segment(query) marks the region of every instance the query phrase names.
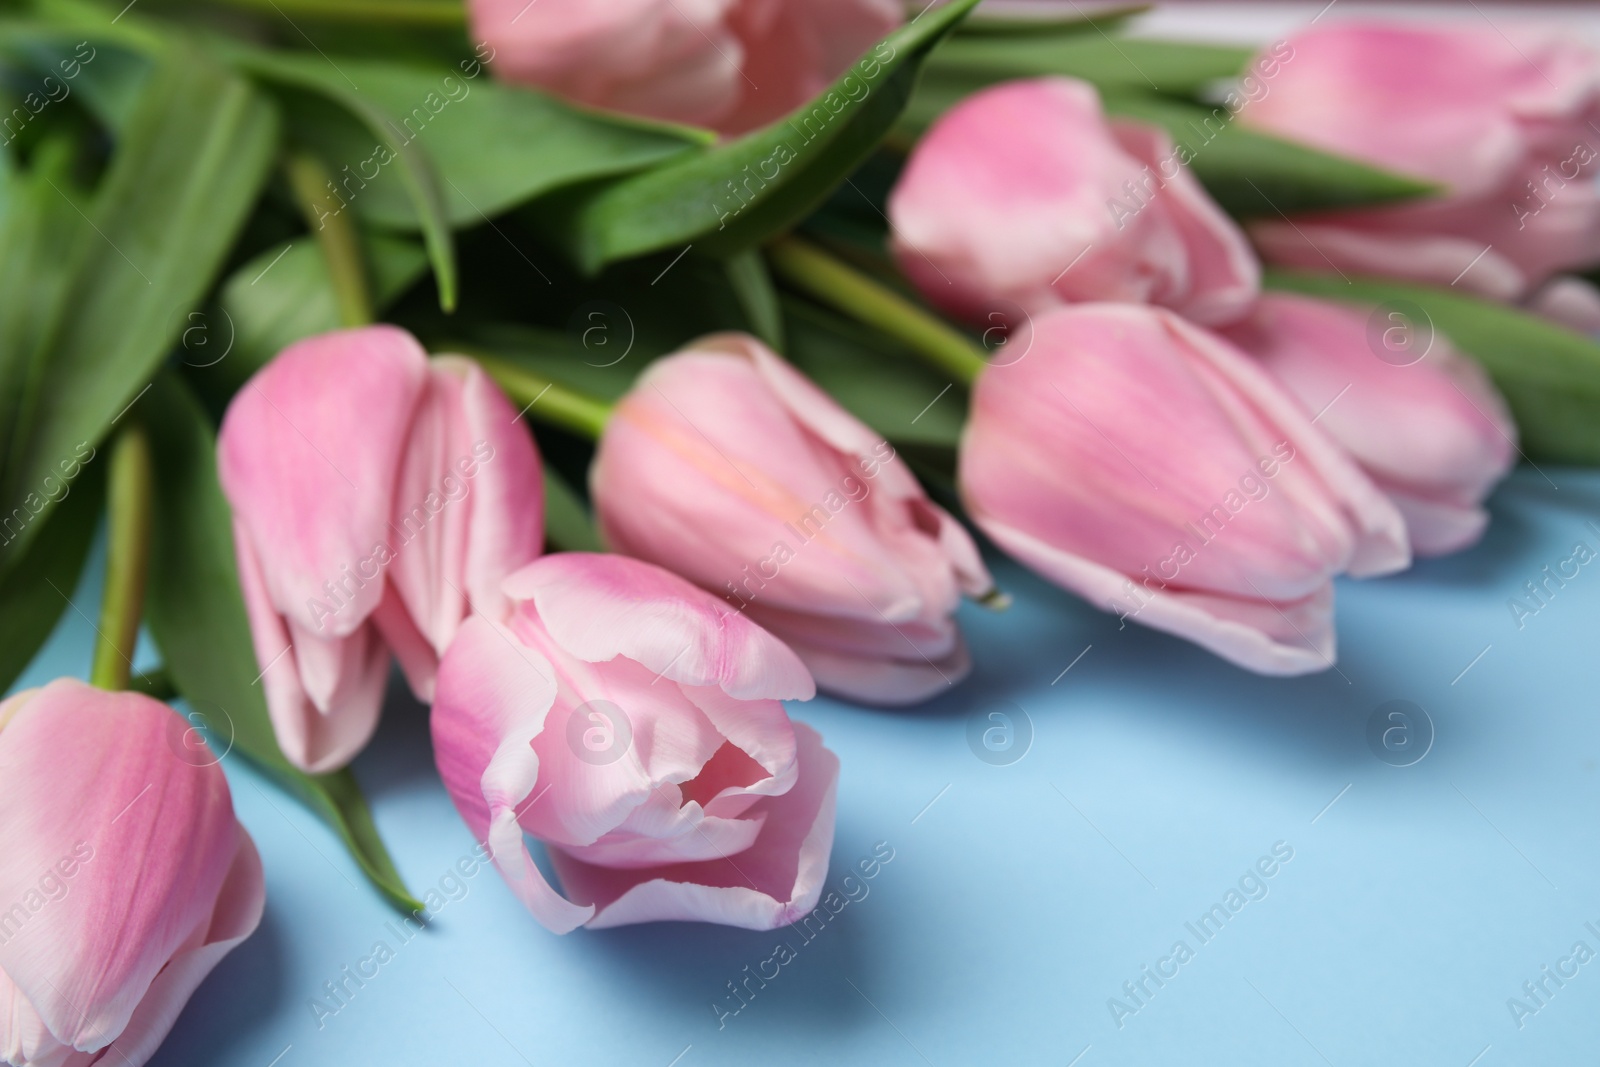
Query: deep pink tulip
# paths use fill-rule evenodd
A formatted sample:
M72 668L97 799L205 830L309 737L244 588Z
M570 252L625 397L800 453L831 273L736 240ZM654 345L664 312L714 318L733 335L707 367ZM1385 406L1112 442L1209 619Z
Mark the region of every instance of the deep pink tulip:
M264 909L264 875L252 840L234 816L228 785L219 766L195 759L183 737L189 726L172 709L143 695L107 692L64 678L0 702L0 910L0 1058L17 1067L87 1067L91 1064L141 1065L154 1054L193 991L223 957L256 929Z
M604 540L616 551L654 562L715 593L792 645L825 690L872 703L907 704L925 699L967 674L971 663L953 616L963 595L990 594L994 586L969 535L949 514L932 503L892 447L762 344L743 334L708 337L652 365L618 406L603 436L590 482Z
M1265 293L1250 318L1223 331L1222 335L1262 362L1277 382L1298 399L1321 428L1351 455L1396 505L1404 517L1413 553L1430 556L1456 551L1476 542L1489 522L1482 501L1516 461L1516 427L1498 391L1480 367L1457 352L1443 335L1413 338L1399 349L1383 347L1387 329L1411 330L1407 324L1370 326L1372 308L1358 309L1301 296Z
M817 95L903 20L903 10L896 0L579 0L469 0L472 34L491 48L493 69L505 79L543 88L583 104L658 119L706 126L733 135L774 121Z
M810 728L790 722L779 700L809 698L815 690L806 668L784 644L709 594L648 563L619 556L567 553L540 558L504 582L513 606L503 625L477 615L467 621L442 662L432 720L435 753L444 782L473 835L487 846L510 887L541 923L557 932L666 919L710 921L761 930L789 924L816 907L831 848L838 761ZM565 895L549 884L528 854L524 832L545 842Z
M1345 571L1358 576L1392 572L1409 563L1403 519L1373 483L1245 353L1162 308L1094 303L1059 309L1036 318L1032 347L1021 361L988 367L977 380L959 467L964 497L976 522L1004 548L1036 570L1104 610L1187 638L1245 667L1268 674L1299 674L1329 667L1334 657L1332 577Z
M241 579L268 704L280 745L293 762L312 773L336 769L354 757L376 728L392 649L419 699L430 699L438 659L470 611L501 612L500 579L537 556L542 547L542 477L532 440L501 392L474 363L454 356L429 360L411 335L393 327L376 326L318 336L286 349L239 391L226 414L219 439L219 474L232 509Z
M1443 185L1444 195L1385 207L1327 212L1290 221L1266 217L1251 230L1265 256L1274 261L1315 270L1337 269L1453 285L1504 300L1519 299L1556 270L1600 262L1600 136L1592 124L1600 119L1600 54L1568 36L1509 27L1443 27L1397 22L1329 22L1289 39L1292 57L1282 62L1265 95L1241 111L1241 123Z
M1244 236L1202 189L1163 131L1134 122L1107 122L1094 87L1062 77L1005 83L975 94L942 116L916 146L888 202L894 252L900 266L929 300L961 317L981 322L1016 308L1033 315L1063 303L1109 301L1159 304L1203 323L1225 322L1242 314L1259 290L1259 268Z

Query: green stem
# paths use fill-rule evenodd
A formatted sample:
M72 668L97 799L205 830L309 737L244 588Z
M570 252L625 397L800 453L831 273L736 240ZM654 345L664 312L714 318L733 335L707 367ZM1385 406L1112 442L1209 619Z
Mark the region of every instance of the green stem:
M597 398L570 390L540 375L493 356L470 354L516 404L525 406L526 413L539 421L562 428L594 441L599 439L611 414L612 406Z
M98 631L90 675L90 683L106 690L120 690L128 687L144 599L150 531L152 491L152 465L149 444L143 427L136 423L128 425L113 442L109 463L107 568Z
M962 382L971 385L988 364L982 349L964 335L910 301L802 239L788 235L768 245L769 260L778 275L819 300L907 344L928 363L956 376Z
M309 227L318 241L332 284L341 323L347 327L370 325L375 319L359 233L351 216L331 194L331 176L319 159L307 153L297 151L287 158L286 167L291 186Z
M287 13L315 19L409 26L459 27L467 25L463 0L220 0L223 5L277 14Z

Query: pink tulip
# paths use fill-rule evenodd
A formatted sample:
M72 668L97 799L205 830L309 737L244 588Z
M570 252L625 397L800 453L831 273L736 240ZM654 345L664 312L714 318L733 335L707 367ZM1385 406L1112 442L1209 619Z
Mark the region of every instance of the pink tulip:
M439 658L470 611L501 612L500 579L539 554L542 546L542 480L537 454L513 407L473 362L451 356L429 361L414 338L394 327L377 326L322 335L286 349L237 393L224 419L218 446L220 479L233 511L239 568L268 706L281 747L294 764L314 773L343 767L363 747L377 724L392 649L419 699L430 699Z
M729 135L770 123L819 94L903 19L896 0L607 0L606 4L585 0L469 0L472 34L492 48L494 70L508 80L543 88L583 104L652 118L711 127Z
M0 702L0 873L0 1054L9 1064L57 1067L143 1064L153 1055L194 990L218 962L256 929L263 911L264 881L257 849L234 815L226 778L215 763L197 764L182 740L188 724L166 706L140 694L103 692L75 680L63 679Z
M1518 299L1556 270L1600 261L1600 195L1595 186L1600 148L1600 54L1565 35L1536 33L1515 27L1443 27L1401 23L1329 22L1290 39L1293 56L1282 63L1266 94L1241 112L1242 123L1445 186L1442 196L1381 207L1325 212L1288 222L1268 215L1251 230L1265 256L1274 261L1315 270L1338 269L1457 286L1503 300Z
M1368 327L1373 309L1358 310L1305 297L1273 293L1264 295L1249 319L1222 332L1226 338L1261 361L1272 376L1314 416L1319 427L1355 459L1404 515L1413 553L1430 556L1457 551L1477 541L1489 521L1481 502L1516 461L1515 425L1497 390L1479 366L1457 353L1443 336L1415 339L1417 348L1397 352L1381 348L1386 329L1410 329L1380 319L1376 331Z
M1033 315L1068 302L1109 301L1160 304L1202 323L1224 322L1242 315L1259 290L1259 268L1243 234L1210 199L1186 166L1188 149L1175 150L1165 132L1132 122L1107 122L1093 86L1063 77L1005 83L975 94L945 114L919 142L888 202L894 249L901 268L929 300L959 316L981 322L1013 305Z
M1333 663L1332 578L1343 571L1359 576L1399 570L1409 562L1404 524L1395 508L1360 470L1246 354L1164 309L1098 303L1059 309L1036 319L1032 348L1019 362L988 367L976 382L959 472L969 512L990 537L1029 566L1107 611L1187 638L1234 662L1264 674L1294 674L1325 668Z
M479 615L467 621L443 660L431 721L435 751L443 781L476 839L485 843L511 888L539 921L555 932L666 919L707 921L767 930L793 922L817 905L831 847L838 762L810 728L789 722L779 699L809 699L815 688L804 666L784 644L704 591L648 563L617 556L569 553L542 558L505 580L512 607L502 626ZM545 842L566 895L548 884L522 842L525 832Z
M1527 299L1527 310L1569 330L1588 335L1600 334L1600 290L1586 280L1573 276L1556 276Z
M598 519L610 548L660 565L719 595L793 646L824 689L872 703L909 704L943 690L970 671L970 660L953 616L963 594L983 596L994 586L966 530L929 499L891 446L760 343L745 335L725 334L702 339L683 352L654 363L618 406L600 443L591 481Z

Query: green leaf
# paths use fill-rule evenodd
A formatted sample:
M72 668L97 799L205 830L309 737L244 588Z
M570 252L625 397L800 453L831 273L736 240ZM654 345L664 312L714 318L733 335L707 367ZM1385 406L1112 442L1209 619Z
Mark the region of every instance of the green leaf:
M360 120L369 134L363 151L340 166L341 181L345 180L343 167L359 168L364 161L372 160L374 166L395 168L411 206L408 222L420 228L436 278L441 306L448 311L456 306L459 281L454 245L441 195L437 173L428 154L415 145L415 137L406 137L399 118L361 92L357 85L343 69L324 57L245 48L234 44L225 51L240 68L268 82L323 99L323 114L341 110ZM317 107L315 102L303 101L293 110L300 115ZM361 181L359 173L345 192L349 197L362 190L353 183Z
M777 294L765 261L759 251L752 249L737 254L727 259L725 265L730 285L739 301L751 331L774 350L781 353L785 347L782 315Z
M1097 9L1089 13L1061 14L1058 10L1026 10L1008 9L1003 12L987 10L981 7L956 28L954 40L970 37L1007 37L1082 33L1117 29L1130 19L1150 9L1149 3L1134 3Z
M925 15L889 35L821 95L785 119L733 141L631 177L541 203L542 218L586 272L593 272L616 260L693 245L699 253L726 256L751 249L805 217L872 152L895 121L907 101L924 57L971 9L977 0L956 0Z
M242 753L331 825L369 879L395 904L412 911L422 908L405 887L377 832L360 789L349 770L309 777L292 766L279 750L267 712L236 568L230 513L217 479L214 436L195 398L171 371L158 378L138 408L150 434L156 469L156 492L147 597L147 622L173 684L204 722L209 737Z
M1212 44L1117 37L1112 38L1090 26L1088 32L1068 35L1035 33L1025 37L981 37L957 35L940 46L928 60L925 78L929 86L963 82L975 88L1012 79L1056 75L1080 78L1106 91L1136 90L1183 96L1195 96L1220 81L1238 76L1255 52L1254 48Z
M271 247L238 268L223 285L217 307L212 313L192 315L181 338L182 359L209 398L223 401L284 348L305 338L340 328L339 314L326 263L314 238L304 237ZM366 232L362 236L374 306L381 312L422 276L428 266L424 249L410 239Z
M1275 217L1307 211L1377 204L1430 195L1441 191L1437 185L1243 127L1225 107L1208 107L1137 93L1107 95L1104 102L1108 113L1165 127L1176 144L1192 156L1191 169L1225 210L1238 217Z
M46 518L40 535L0 581L0 694L8 691L49 637L75 591L96 529L103 500L103 483L97 468L78 480L65 495L65 500ZM0 517L0 524L8 535L23 507Z
M546 462L543 474L545 493L545 525L546 539L553 550L591 552L601 552L605 550L589 510L582 500L561 475Z
M0 474L0 500L17 500L36 490L82 442L96 444L149 380L182 328L184 313L199 304L262 188L277 144L277 121L271 105L247 83L199 53L176 49L158 66L142 93L92 202L81 208L87 223L68 246L51 250L68 264L64 296L50 326L42 332L39 387L0 435L10 442ZM0 572L16 559L36 525L0 551Z
M1385 304L1418 330L1438 330L1458 348L1483 364L1507 400L1518 425L1522 453L1533 460L1590 465L1600 464L1600 343L1508 306L1447 289L1379 279L1272 270L1265 276L1268 288L1301 293L1372 307Z
M318 73L386 116L395 139L428 158L437 177L444 221L453 228L473 227L550 191L584 181L633 173L684 153L707 138L705 132L589 113L536 91L491 81L477 60L463 61L463 69L437 68L341 57L337 67L360 88L354 90L320 59L310 63ZM330 165L341 195L362 218L389 228L412 230L419 225L418 209L394 167L379 165L372 134L347 109L289 104L285 113L292 134ZM283 69L283 57L273 58L272 70ZM304 77L306 64L296 62L295 69Z

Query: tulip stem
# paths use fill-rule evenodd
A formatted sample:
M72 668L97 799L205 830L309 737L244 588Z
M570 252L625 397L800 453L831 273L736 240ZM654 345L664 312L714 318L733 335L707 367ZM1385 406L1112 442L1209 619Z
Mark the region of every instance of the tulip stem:
M875 280L836 259L818 247L795 236L786 236L768 245L770 263L779 276L832 307L903 342L927 362L956 376L958 380L970 386L988 363L982 349L957 330Z
M456 27L467 24L463 0L220 0L224 5L261 11L270 14L291 13L307 17L331 20L414 26Z
M313 154L294 152L285 163L290 184L308 225L318 242L328 271L342 326L357 327L371 324L375 319L359 233L352 217L331 193L332 179L325 166Z
M89 681L102 689L119 690L128 688L143 606L150 535L152 488L152 464L149 443L143 427L133 422L118 434L112 446L109 462L108 506L108 546L105 583Z
M523 405L522 412L540 421L572 432L592 441L599 441L611 414L612 406L600 399L568 389L543 376L496 357L478 354L471 355L515 403Z

